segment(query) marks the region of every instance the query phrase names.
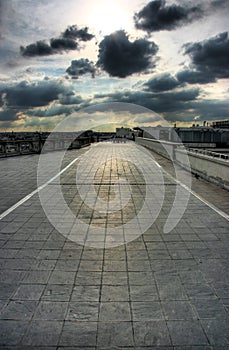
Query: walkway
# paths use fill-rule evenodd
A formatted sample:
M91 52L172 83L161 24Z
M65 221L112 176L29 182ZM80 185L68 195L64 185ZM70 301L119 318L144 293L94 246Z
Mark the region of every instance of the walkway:
M167 162L155 155L132 143L121 144L101 143L85 149L66 152L62 169L72 162L71 166L37 193L0 220L0 348L9 350L44 349L93 350L97 349L212 350L225 350L229 348L228 325L228 241L229 225L226 219L191 193L188 199L188 192L170 176ZM35 189L37 155L0 160L1 187L6 186L4 198L0 202L3 212ZM226 212L227 191L220 190L214 193L214 200L221 201ZM54 170L48 163L50 155L46 155L47 167L40 176L45 183ZM207 184L199 182L196 189L206 191ZM176 189L181 202L174 204ZM173 216L168 224L168 215L174 207ZM171 231L164 229L166 222ZM26 164L31 164L31 168L25 168ZM8 192L8 203L4 205ZM158 162L165 167L160 168Z

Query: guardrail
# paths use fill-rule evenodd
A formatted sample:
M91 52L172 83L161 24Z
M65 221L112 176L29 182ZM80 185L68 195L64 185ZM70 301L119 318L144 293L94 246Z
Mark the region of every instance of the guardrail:
M193 153L198 154L207 155L205 156L216 158L225 160L229 161L229 155L224 154L215 152L214 151L204 150L195 149L191 148L187 148L188 151Z

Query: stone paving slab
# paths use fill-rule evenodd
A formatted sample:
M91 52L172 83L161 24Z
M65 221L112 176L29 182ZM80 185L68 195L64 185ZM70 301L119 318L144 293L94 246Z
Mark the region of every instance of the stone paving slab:
M111 248L92 248L90 244L80 245L59 233L48 220L41 206L38 194L34 196L0 221L0 349L81 350L94 349L215 350L225 350L229 348L228 327L228 308L229 304L228 283L228 238L229 228L228 221L191 195L184 215L176 227L169 233L163 233L163 227L174 200L175 190L173 181L164 174L165 192L165 199L157 220L142 234L127 243ZM121 193L125 179L132 183L133 195L127 204L116 213L98 213L85 206L74 184L77 162L61 176L61 186L64 197L73 212L89 225L100 227L103 233L109 232L105 228L120 226L139 213L145 194L146 185L134 166L126 161L117 160L116 154L138 154L136 145L132 143L122 144L104 144L94 147L98 155L107 152L109 146L115 158L99 166L94 180L98 198L109 204L114 198L114 184L120 176L123 180L117 187ZM13 159L15 167L12 183L17 183L24 174L18 164L20 157ZM29 189L34 190L35 167L25 175ZM161 184L155 181L155 172L152 172L153 194L155 199L161 194ZM21 188L27 185L22 181L18 194L16 185L13 192L9 181L9 197L14 192L18 201L22 195ZM57 202L50 200L52 210L61 223L60 208ZM66 156L65 165L79 155L78 151L71 151ZM89 170L83 183L92 181ZM48 186L47 193L52 193L55 183ZM120 202L125 201L125 197L120 196ZM4 177L2 186L8 183ZM132 232L136 233L136 228L131 226ZM5 159L1 161L1 169L4 162L9 160ZM23 195L28 193L26 189Z

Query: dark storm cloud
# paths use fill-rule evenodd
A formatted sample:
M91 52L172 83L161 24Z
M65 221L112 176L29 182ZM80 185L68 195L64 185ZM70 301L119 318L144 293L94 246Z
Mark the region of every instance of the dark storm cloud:
M20 51L23 56L33 57L34 56L40 56L53 55L65 51L75 50L79 49L79 43L77 42L84 41L88 41L92 39L95 35L90 34L87 27L80 29L75 25L74 25L67 28L64 33L61 34L60 37L50 39L48 43L44 40L38 41L29 45L20 47Z
M184 53L190 57L191 61L190 67L189 69L185 69L177 73L176 77L181 83L196 84L204 84L213 83L222 78L229 78L229 44L228 33L224 32L215 37L209 39L201 42L192 43L188 43L184 45Z
M96 94L94 98L106 100L106 102L124 102L137 104L150 109L155 112L163 115L165 119L171 122L180 121L193 122L196 115L200 116L200 120L214 120L220 118L228 118L229 100L200 99L201 90L197 88L195 89L186 89L163 93L152 93L144 91L128 91L116 92L108 94Z
M64 94L68 92L68 90L61 82L49 80L44 80L34 83L29 83L25 81L19 83L15 85L3 87L0 93L5 93L5 99L7 106L18 108L24 108L44 106L48 104L53 101L58 100L59 95Z
M190 108L194 109L196 111L196 115L200 115L201 119L204 120L210 120L223 119L228 118L229 105L229 101L227 100L222 100L210 99L208 100L202 100L191 103Z
M6 122L14 121L19 119L18 116L18 111L13 109L2 109L4 110L0 111L0 122ZM1 126L1 123L0 124Z
M74 41L76 40L64 38L54 38L50 40L50 45L53 50L64 50L62 51L69 50L76 50L78 47L78 43Z
M81 98L81 96L76 96L73 92L66 96L62 96L57 103L51 104L47 106L44 108L35 108L27 110L26 109L26 114L32 119L33 117L42 118L51 118L64 115L67 116L73 113L78 111L84 107L88 106L88 101ZM67 97L69 98L67 101Z
M124 91L107 94L99 94L95 95L95 98L100 99L106 99L106 102L118 102L135 103L150 109L158 113L177 112L188 109L190 101L196 100L199 96L201 90L198 88L193 89L185 89L178 91L167 92L155 93L144 91Z
M4 2L4 0L0 0L0 26L2 22L2 15L4 7L5 0ZM0 39L1 37L1 32L0 34Z
M74 78L77 78L82 75L89 73L94 77L95 73L95 68L93 62L92 62L87 59L81 59L77 60L73 60L71 63L71 65L66 71L67 73Z
M179 86L181 83L174 77L171 74L165 73L158 75L147 81L144 85L145 86L147 91L158 92L160 92L172 90Z
M199 95L201 90L198 88L195 88L191 89L183 89L179 91L169 92L164 93L159 95L159 99L166 101L164 102L171 100L169 101L174 101L176 104L176 100L178 102L184 102L196 100Z
M3 94L0 94L0 107L2 107L4 103L4 96L3 98L4 95L5 94L1 95Z
M83 27L85 28L80 29L75 25L71 25L73 26L68 27L63 34L63 36L64 38L77 39L80 41L85 41L83 42L90 41L93 37L94 39L94 35L89 33L88 32L88 27Z
M216 78L210 74L206 74L206 72L191 70L187 69L179 72L178 71L177 78L181 83L196 84L205 84L213 82L217 81L216 80Z
M68 93L62 94L59 97L59 102L63 105L79 105L83 103L84 101L80 95L76 95L73 91L69 91Z
M229 78L229 44L228 33L224 32L215 37L209 39L202 42L188 43L184 45L185 52L191 59L192 66L198 71L215 78Z
M142 10L135 14L134 19L136 28L150 32L166 30L171 30L189 23L202 17L203 13L201 6L197 4L197 5L192 7L176 5L177 4L167 5L165 0L157 0L149 2Z
M129 76L135 73L146 72L151 68L155 67L155 56L158 50L158 46L153 42L149 41L145 39L138 39L133 42L129 41L128 35L122 29L116 32L104 37L104 38L99 45L99 55L97 65L104 70L111 76L114 76L122 78Z
M210 6L211 10L215 11L213 10L217 9L222 9L224 10L225 8L229 9L229 4L228 0L214 0L212 1L211 2Z
M35 56L43 56L50 55L54 54L54 52L50 45L45 42L46 41L39 41L37 42L29 45L25 47L21 46L20 49L21 54L24 56L32 57Z

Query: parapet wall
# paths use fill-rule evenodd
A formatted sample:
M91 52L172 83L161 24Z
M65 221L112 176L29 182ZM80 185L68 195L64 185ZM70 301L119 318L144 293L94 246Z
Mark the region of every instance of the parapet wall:
M193 173L198 175L203 178L220 186L224 188L229 190L229 161L225 159L217 158L212 157L204 154L187 150L183 150L178 148L175 151L175 158L176 162L185 168L185 153L188 154L191 169Z
M210 155L201 153L197 150L189 150L182 147L179 143L175 143L166 141L142 138L138 137L136 139L136 143L146 147L171 160L177 163L188 171L191 167L191 172L203 178L224 188L229 190L229 160L221 158L220 157L216 158ZM188 154L189 164L187 164L187 156Z
M174 151L176 146L181 144L160 140L160 141L152 139L146 138L136 137L136 143L146 147L169 159L174 159Z

